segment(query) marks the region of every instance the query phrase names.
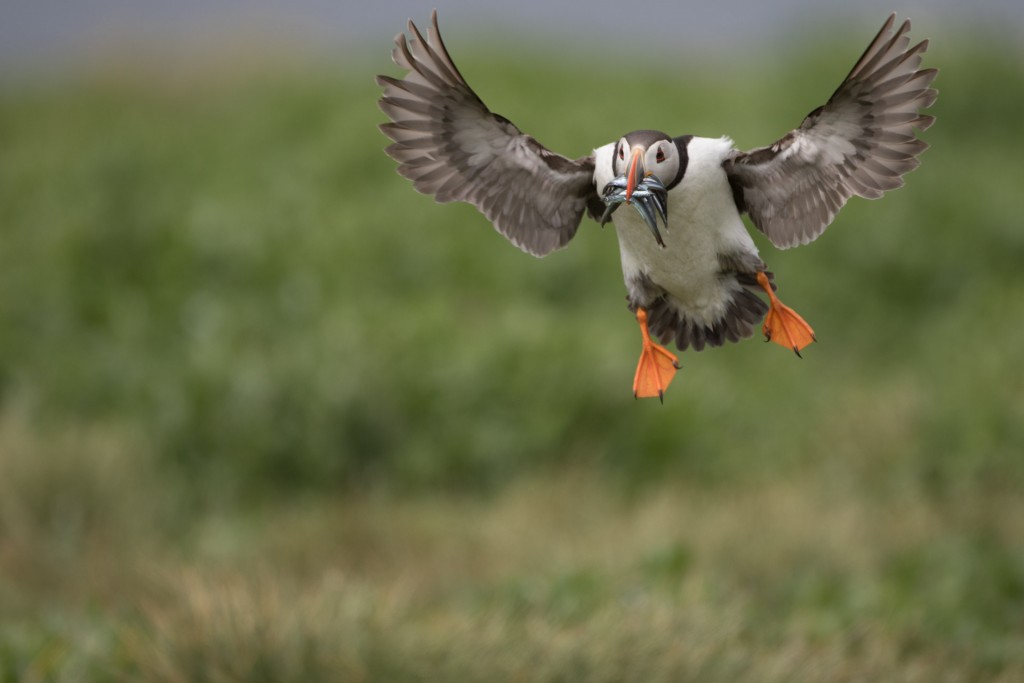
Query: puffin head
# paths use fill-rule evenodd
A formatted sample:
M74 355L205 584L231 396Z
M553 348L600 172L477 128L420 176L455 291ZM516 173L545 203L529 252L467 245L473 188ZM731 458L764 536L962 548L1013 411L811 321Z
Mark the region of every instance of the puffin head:
M645 221L655 239L660 246L665 246L657 224L657 216L660 215L667 228L668 200L668 190L680 182L685 171L687 162L686 148L689 137L673 138L659 131L649 130L636 130L622 137L614 147L612 162L613 180L602 189L602 197L607 207L601 219L602 226L622 203L630 203Z
M625 201L630 201L636 188L646 178L654 176L669 190L678 183L685 168L683 160L685 153L685 143L682 139L678 142L663 132L654 130L637 130L624 135L616 145L613 158L613 176L618 177L625 176L627 182L626 186Z

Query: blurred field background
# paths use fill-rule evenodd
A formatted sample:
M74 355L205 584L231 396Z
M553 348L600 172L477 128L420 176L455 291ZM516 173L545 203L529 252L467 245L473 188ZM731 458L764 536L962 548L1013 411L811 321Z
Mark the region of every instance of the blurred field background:
M440 205L414 193L383 153L373 74L398 72L388 61L390 31L342 61L311 64L224 61L162 76L120 59L53 80L15 82L0 90L0 680L7 681L623 681L1014 681L1024 679L1024 230L1021 218L1024 63L1020 47L947 25L925 61L942 69L929 150L905 188L878 202L852 201L820 241L781 253L756 236L788 302L811 322L820 339L801 359L758 341L686 355L664 405L630 396L640 336L625 306L614 233L586 221L570 248L539 261L512 249L470 206ZM707 64L666 53L637 65L587 62L593 53L552 44L525 52L477 34L445 32L456 61L485 102L558 151L575 157L636 127L734 137L741 149L773 141L829 96L885 14L829 37L798 33L758 59Z

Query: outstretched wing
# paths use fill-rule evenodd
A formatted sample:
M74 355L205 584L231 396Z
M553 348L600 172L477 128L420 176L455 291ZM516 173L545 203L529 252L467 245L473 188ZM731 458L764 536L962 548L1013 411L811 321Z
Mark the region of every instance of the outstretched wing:
M426 41L413 23L409 22L410 41L404 33L396 36L393 61L408 72L403 80L378 75L377 82L385 91L378 105L393 121L379 127L394 143L386 148L386 153L399 163L398 173L412 180L417 191L434 195L438 202L461 200L475 205L515 246L539 257L567 244L575 233L587 206L599 216L603 206L593 184L594 160L591 156L572 161L547 149L503 117L492 113L470 88L451 59L439 34L435 9Z
M910 23L908 19L893 33L895 13L886 22L852 70L826 104L810 113L800 126L770 146L732 155L724 164L740 210L748 212L755 226L765 233L773 244L784 249L816 240L852 195L875 199L904 184L902 176L920 165L917 156L929 146L915 137L914 130L923 131L933 123L935 117L919 113L933 103L938 93L930 87L938 69L919 69L921 57L929 44L926 40L908 49Z

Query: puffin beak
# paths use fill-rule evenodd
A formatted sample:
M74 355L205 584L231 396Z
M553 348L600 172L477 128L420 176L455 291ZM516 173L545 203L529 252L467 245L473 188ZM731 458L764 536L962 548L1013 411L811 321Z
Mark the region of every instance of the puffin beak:
M645 166L642 159L645 150L641 147L635 147L632 153L628 169L627 178L627 185L625 195L626 202L630 201L633 193L639 183L643 180L645 173Z

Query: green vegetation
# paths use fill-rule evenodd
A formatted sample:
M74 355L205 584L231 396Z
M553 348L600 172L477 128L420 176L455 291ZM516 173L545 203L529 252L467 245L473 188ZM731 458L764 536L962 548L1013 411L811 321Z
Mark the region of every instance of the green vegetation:
M383 154L372 74L388 65L231 79L209 74L189 83L99 74L60 86L0 90L0 681L212 680L479 681L901 681L1022 680L1024 669L1024 235L1020 209L1024 69L997 49L935 44L927 61L942 68L930 150L904 189L879 202L853 201L821 241L782 253L759 241L787 301L813 324L820 340L801 360L759 341L688 354L663 406L629 394L640 336L624 304L615 236L587 222L569 249L539 261L510 248L474 209L417 196ZM741 71L726 64L713 82L673 69L595 73L559 58L526 62L452 45L468 79L491 107L571 157L638 126L708 135L730 132L742 148L772 141L823 100L858 52L860 36L843 46ZM654 99L646 89L679 81Z

